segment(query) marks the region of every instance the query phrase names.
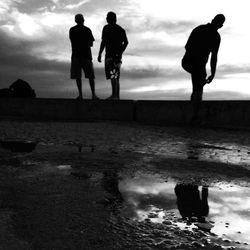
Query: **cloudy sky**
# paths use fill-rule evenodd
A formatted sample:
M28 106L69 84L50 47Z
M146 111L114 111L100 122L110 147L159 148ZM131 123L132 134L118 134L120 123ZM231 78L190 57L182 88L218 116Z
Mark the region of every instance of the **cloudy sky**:
M74 26L74 15L81 12L85 17L85 25L91 28L95 41L92 51L96 77L96 90L98 95L103 98L107 97L111 94L110 82L105 79L103 64L98 63L96 58L99 48L102 28L106 23L106 13L111 10L117 13L118 23L126 30L129 41L129 45L124 55L121 76L121 98L126 99L189 99L191 88L190 76L182 70L180 64L186 41L193 28L201 24L208 23L217 13L222 13L227 17L223 28L219 30L222 40L218 58L218 67L216 77L212 83L205 88L204 99L250 99L250 62L249 53L250 35L249 26L250 20L249 9L250 5L249 0L134 0L1 0L0 5L0 88L8 87L12 82L19 78L28 81L35 90L39 97L74 98L78 95L75 82L69 78L71 48L68 33L70 27ZM85 97L90 97L89 85L85 79L83 87Z

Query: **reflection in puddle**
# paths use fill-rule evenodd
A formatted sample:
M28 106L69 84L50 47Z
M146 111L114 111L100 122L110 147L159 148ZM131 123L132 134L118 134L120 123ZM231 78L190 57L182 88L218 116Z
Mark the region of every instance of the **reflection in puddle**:
M237 186L232 186L219 184L212 187L204 187L193 185L178 184L172 179L164 180L159 176L146 175L139 173L132 178L124 178L119 184L120 191L128 204L123 212L126 217L129 217L135 221L166 224L185 232L197 231L201 232L206 236L208 243L211 242L224 246L237 246L237 249L249 249L250 241L250 189Z
M63 170L70 170L71 169L71 165L60 165L56 167L58 168L56 169Z

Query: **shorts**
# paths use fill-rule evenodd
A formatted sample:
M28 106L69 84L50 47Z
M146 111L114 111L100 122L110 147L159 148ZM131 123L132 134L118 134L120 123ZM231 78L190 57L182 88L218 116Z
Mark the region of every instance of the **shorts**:
M193 58L189 58L185 56L184 56L182 60L182 66L184 70L191 74L193 89L193 91L199 91L203 90L203 86L205 85L207 73L206 75L206 63L200 61L194 60L191 59Z
M91 59L88 59L80 57L76 57L72 56L71 59L71 79L81 79L82 75L82 70L84 71L85 77L86 78L94 79L95 77L94 71L93 64Z
M105 60L105 69L106 79L119 79L120 75L120 70L122 62L120 57L106 57Z

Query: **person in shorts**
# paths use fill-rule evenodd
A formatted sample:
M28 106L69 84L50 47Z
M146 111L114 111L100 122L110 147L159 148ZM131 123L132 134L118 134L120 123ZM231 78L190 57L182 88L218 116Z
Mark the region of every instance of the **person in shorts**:
M69 32L69 36L71 43L72 50L71 63L71 79L75 79L77 86L79 94L78 99L83 99L82 90L82 69L84 72L85 78L89 79L89 82L92 94L92 99L97 99L95 92L95 80L94 82L95 76L93 67L92 58L91 47L93 46L94 38L90 29L84 25L84 18L82 14L76 14L75 19L76 25L70 28Z
M210 23L196 27L191 33L185 46L186 51L184 56L182 60L182 66L187 72L191 74L192 84L192 88L191 101L193 105L193 114L192 121L194 122L199 121L199 112L202 100L203 90L204 85L210 83L214 78L216 70L217 64L217 56L220 44L221 38L218 29L222 27L225 21L225 15L219 14L214 17L211 23ZM207 77L206 66L210 53L211 53L210 63L211 71L211 75Z
M103 27L102 34L102 39L99 52L98 58L98 62L101 62L101 56L105 47L105 70L106 78L111 80L112 91L112 95L107 99L120 99L120 81L119 83L120 75L120 70L122 62L122 55L128 45L128 41L125 30L120 26L116 24L117 20L115 12L108 12L106 19L108 24Z

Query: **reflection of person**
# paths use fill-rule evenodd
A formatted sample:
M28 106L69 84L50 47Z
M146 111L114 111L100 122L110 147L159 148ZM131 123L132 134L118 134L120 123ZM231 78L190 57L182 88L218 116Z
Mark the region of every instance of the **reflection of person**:
M193 216L194 217L197 218L198 222L206 222L205 217L207 217L209 212L208 199L207 201L208 195L208 188L206 187L202 187L201 198L200 196L200 192L197 185L179 184L177 184L175 188L175 192L177 197L177 205L180 213L183 219L186 219L191 220Z
M202 99L203 90L204 84L212 82L216 72L217 60L217 56L220 44L221 39L219 34L217 30L222 27L225 20L225 15L219 14L214 17L211 23L204 25L199 26L194 29L189 37L187 42L185 46L186 51L184 56L182 60L182 66L185 70L191 74L192 83L193 87L191 98L191 103L192 101L194 111L192 119L193 122L197 122L199 120L198 115ZM210 53L211 53L210 65L211 69L211 75L206 78L206 64L208 60Z
M69 32L69 36L71 43L72 48L71 65L71 79L76 79L76 83L78 88L79 95L77 99L82 99L82 68L85 74L85 78L88 78L92 94L92 99L96 99L95 90L95 85L94 78L95 78L92 60L91 48L93 45L94 38L90 29L84 25L84 18L82 14L77 14L75 17L75 22L78 24L73 27L71 27Z
M109 172L104 172L103 174L102 185L105 190L106 191L107 191L110 196L109 201L116 202L121 203L119 202L123 202L123 198L121 193L119 189L119 179L118 175L116 171L111 171Z
M113 12L108 12L106 19L108 24L103 27L102 36L102 41L100 47L98 58L98 61L101 62L101 56L105 47L106 56L105 54L105 68L106 78L111 80L112 94L108 99L120 99L120 85L119 81L120 77L120 69L122 61L122 55L128 45L128 41L125 30L123 28L116 24L117 19L116 18L116 14Z

